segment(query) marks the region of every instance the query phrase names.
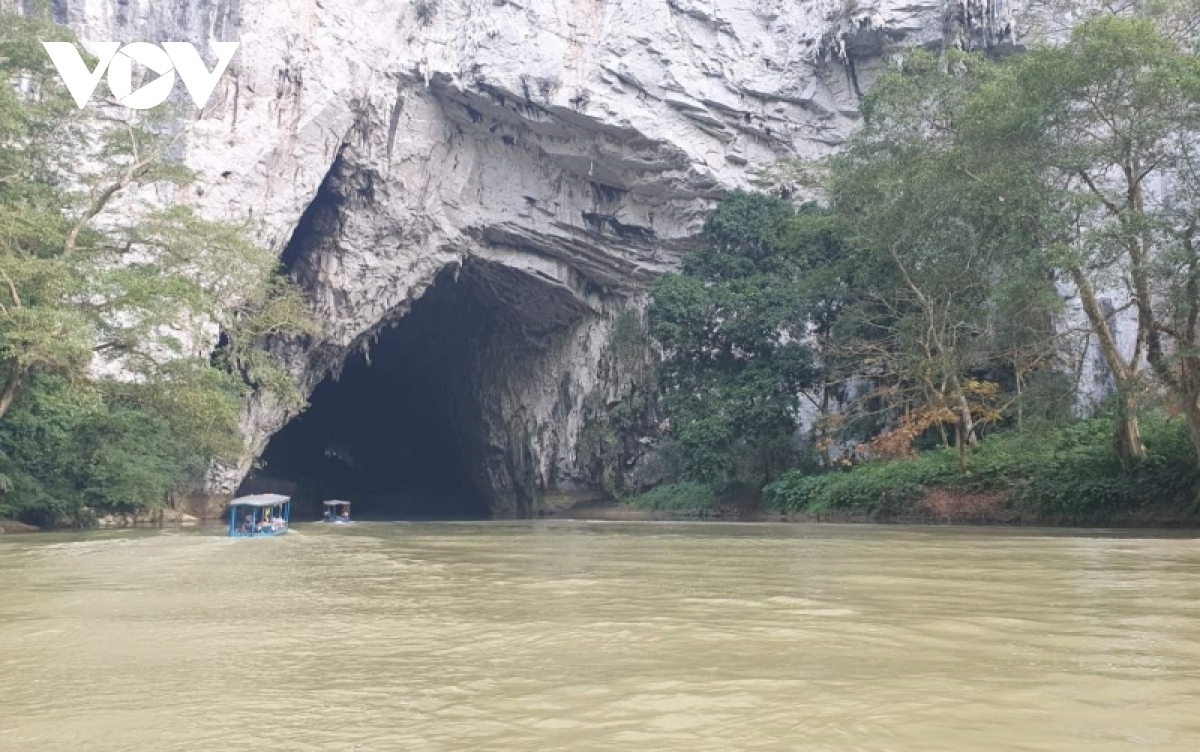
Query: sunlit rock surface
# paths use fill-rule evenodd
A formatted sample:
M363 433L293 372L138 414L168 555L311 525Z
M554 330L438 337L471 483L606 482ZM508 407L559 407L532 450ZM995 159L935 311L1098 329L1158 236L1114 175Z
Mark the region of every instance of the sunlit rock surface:
M259 242L278 251L308 292L326 331L318 341L274 344L308 391L409 308L446 268L459 267L476 276L510 324L469 374L482 409L470 429L482 438L475 468L497 514L533 515L542 492L594 488L596 471L581 466L577 452L588 399L615 400L630 383L601 364L619 311L642 306L648 284L674 263L714 202L730 189L763 185L795 191L762 171L782 158L822 156L837 148L857 125L859 97L882 65L889 45L1005 46L1019 42L1039 28L1025 8L1006 2L915 0L354 0L57 0L55 13L84 40L161 41L240 41L241 47L203 114L195 113L182 155L199 177L184 198L212 218L248 222ZM251 451L212 484L214 493L232 492L266 442L291 417L267 397L249 403L244 424Z

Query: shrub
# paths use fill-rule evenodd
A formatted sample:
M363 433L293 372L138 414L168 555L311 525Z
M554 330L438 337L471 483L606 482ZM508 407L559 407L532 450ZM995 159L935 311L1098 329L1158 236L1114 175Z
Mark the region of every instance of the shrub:
M718 508L718 498L709 486L693 482L681 482L657 487L626 502L628 505L649 511L660 511L679 516L708 517L715 515Z
M954 452L942 449L928 452L913 459L866 463L851 470L809 474L791 471L765 489L765 504L774 511L819 514L833 511L884 517L909 511L932 490L963 494L1002 493L1006 505L1027 517L1056 522L1103 522L1124 514L1148 510L1165 510L1186 513L1196 512L1198 473L1185 421L1153 413L1145 416L1141 425L1148 456L1135 467L1123 468L1112 448L1114 425L1111 415L1039 432L1007 432L990 437L973 448L967 473L958 473Z
M81 389L58 377L41 377L31 382L23 399L0 422L0 474L7 480L0 489L0 515L44 527L65 524L88 526L96 514L149 511L162 505L170 491L198 480L214 457L226 457L241 443L236 430L237 392L224 388L222 377L211 383L182 380L160 389L153 385L119 384L106 389Z
M927 488L945 481L954 471L954 457L948 452L941 451L913 460L897 460L867 464L850 471L839 471L807 476L793 470L765 488L765 505L774 511L819 514L835 511L881 516L898 513L921 499Z

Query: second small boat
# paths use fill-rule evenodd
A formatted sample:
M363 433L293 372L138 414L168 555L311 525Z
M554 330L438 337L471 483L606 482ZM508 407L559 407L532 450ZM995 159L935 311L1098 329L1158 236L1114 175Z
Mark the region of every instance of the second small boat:
M323 521L328 523L343 524L350 522L350 502L342 500L328 500L324 502L324 508Z

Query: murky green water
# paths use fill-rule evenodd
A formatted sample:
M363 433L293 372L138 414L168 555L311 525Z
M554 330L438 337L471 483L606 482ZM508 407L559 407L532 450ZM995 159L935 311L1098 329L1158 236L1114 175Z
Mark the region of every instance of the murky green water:
M302 526L281 539L229 540L215 532L0 536L0 750L189 750L860 750L910 752L997 750L1200 750L1200 541L1186 538L1086 537L994 530L584 523L360 524L349 527Z

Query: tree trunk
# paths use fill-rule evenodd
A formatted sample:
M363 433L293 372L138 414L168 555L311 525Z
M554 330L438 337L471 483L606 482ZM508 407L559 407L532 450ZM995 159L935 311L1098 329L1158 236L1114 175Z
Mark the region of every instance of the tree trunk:
M1016 401L1017 413L1016 417L1018 434L1023 432L1023 383L1022 372L1019 367L1014 367L1016 392ZM1015 364L1016 358L1013 359Z
M817 424L817 444L823 465L827 467L832 467L831 448L829 440L829 392L828 385L823 385L821 389L821 400L819 408L820 414Z
M968 401L964 394L960 392L959 397L959 405L961 413L961 418L967 443L973 445L977 443L973 418L972 418Z
M0 420L4 417L14 402L19 392L21 383L20 376L15 370L8 379L0 394Z
M1183 400L1184 410L1188 424L1190 437L1197 457L1197 462L1200 463L1200 393L1194 392L1185 396ZM1200 486L1196 490L1197 497L1193 500L1193 510L1200 509Z
M1116 450L1123 464L1145 457L1145 448L1141 441L1138 419L1136 387L1139 362L1136 355L1128 361L1124 359L1097 299L1093 288L1080 269L1074 267L1070 272L1080 296L1081 303L1105 360L1118 385L1118 423L1116 435Z
M1200 395L1194 395L1188 399L1186 414L1189 427L1190 436L1197 456L1198 463L1200 463Z
M966 439L963 422L959 421L955 426L959 468L961 473L965 473L967 469L966 446Z
M1131 388L1121 387L1118 393L1118 404L1116 434L1116 446L1118 455L1123 465L1127 466L1137 460L1143 459L1146 455L1146 450L1140 436L1140 430L1138 416L1138 399Z

